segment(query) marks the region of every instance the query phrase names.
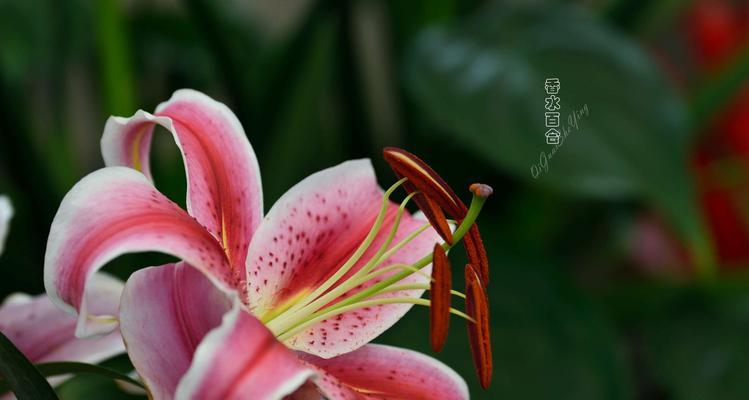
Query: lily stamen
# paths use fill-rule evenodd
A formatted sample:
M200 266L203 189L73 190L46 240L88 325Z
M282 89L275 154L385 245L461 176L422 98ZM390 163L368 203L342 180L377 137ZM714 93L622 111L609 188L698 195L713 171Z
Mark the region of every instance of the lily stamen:
M336 273L318 287L311 293L303 299L290 307L285 314L290 314L294 313L300 309L309 305L309 303L325 292L350 270L366 251L374 240L379 231L387 213L390 195L401 185L406 181L405 177L394 184L384 193L381 207L373 225L368 234L364 240L349 259L342 265ZM268 322L274 321L271 318Z
M390 286L406 278L413 273L409 271L402 271L391 276L343 300L339 304L350 304L370 297L381 290ZM453 234L456 244L464 237L479 215L485 199L474 196L466 216ZM432 253L430 252L421 259L412 264L412 267L419 270L432 262ZM446 243L441 246L447 251L452 247Z
M306 298L313 298L314 300L306 305L290 309L267 323L267 327L279 337L290 337L286 332L298 330L300 326L309 326L311 320L320 321L319 316L322 311L323 315L328 312L368 301L388 300L387 304L393 304L393 300L383 299L371 299L382 291L396 284L402 280L412 275L432 262L433 255L431 252L409 266L411 268L396 267L402 271L396 273L336 303L328 310L319 308L328 304L347 292L361 285L386 272L380 272L389 267L377 270L363 276L357 275L361 270L328 292L315 299L311 294ZM485 199L474 195L470 206L463 220L453 234L454 239L453 246L443 242L442 247L446 252L459 242L466 235L480 213ZM384 257L389 252L384 252L380 255ZM406 303L413 303L410 298ZM373 265L378 265L376 260Z
M359 284L372 280L377 277L385 274L394 270L410 271L416 274L423 276L428 281L432 279L430 275L410 265L404 264L394 264L371 272L359 280Z
M383 254L381 258L378 260L373 269L376 268L384 262L388 260L391 256L395 254L400 250L406 245L412 241L419 235L425 231L431 226L429 223L426 223L421 226L415 230L394 246Z
M361 268L354 276L362 275L367 273L386 260L383 256L394 239L400 225L400 222L407 204L417 193L416 192L410 194L401 202L392 227L387 238L370 261Z
M401 202L395 217L390 233L375 255L362 268L341 284L326 293L325 292L337 282L351 269L373 242L380 229L386 215L389 198L393 191L406 181L404 177L386 191L383 197L383 205L374 225L366 239L359 247L356 252L338 271L315 290L286 311L280 321L268 320L268 326L272 331L286 329L288 322L304 318L314 313L317 309L338 297L357 285L348 284L370 271L387 258L382 258L386 253L396 234L402 217L408 203L416 193L410 194Z
M319 322L347 312L368 307L389 304L412 304L430 307L431 303L429 299L399 297L393 298L386 298L366 300L359 302L329 309L322 313L316 314L310 319L288 331L281 334L277 334L277 337L281 342L289 339L313 325ZM475 320L467 314L454 308L450 308L450 313L466 320L475 324Z
M427 291L431 290L430 285L424 284L404 284L402 285L398 285L392 286L381 291L377 293L380 294L389 293L409 290L423 290ZM451 295L464 299L467 298L465 294L459 291L452 289L454 290L450 290Z
M416 197L416 201L434 228L448 243L452 244L452 236L446 225L444 212L460 221L466 214L467 208L451 187L446 183L444 179L425 162L415 155L403 149L388 147L383 150L384 157L398 178L405 177L410 180L403 186L408 192L419 191L425 195ZM488 260L477 225L473 225L464 243L469 261L478 268L484 285L488 284L489 278L489 271ZM489 185L476 183L470 186L469 190L476 196L484 199L491 195L493 191Z

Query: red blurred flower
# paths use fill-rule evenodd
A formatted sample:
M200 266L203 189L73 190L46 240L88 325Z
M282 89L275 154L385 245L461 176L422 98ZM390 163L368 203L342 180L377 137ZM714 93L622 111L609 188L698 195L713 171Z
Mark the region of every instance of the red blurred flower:
M713 236L718 258L722 266L733 266L749 263L749 157L749 85L745 85L738 96L732 99L727 108L714 119L698 145L694 155L694 163L698 176L698 186L703 209ZM725 0L696 1L689 13L687 21L688 36L697 66L706 74L711 74L722 67L748 42L747 15L748 8L744 1L741 5Z
M749 84L745 84L739 92L718 115L713 116L693 151L692 160L702 210L710 231L719 264L722 270L749 267ZM688 45L696 68L695 72L702 78L715 74L729 62L749 41L749 5L746 1L736 2L725 0L704 0L694 2L686 15L685 28ZM677 270L663 265L664 257L672 261L673 256L679 253L682 264L690 264L684 248L672 248L654 257L653 246L646 247L652 251L643 251L642 237L649 237L653 241L653 231L660 231L670 237L656 240L660 244L677 243L660 222L651 217L646 217L637 222L633 233L635 237L631 245L636 260L649 273L673 276Z

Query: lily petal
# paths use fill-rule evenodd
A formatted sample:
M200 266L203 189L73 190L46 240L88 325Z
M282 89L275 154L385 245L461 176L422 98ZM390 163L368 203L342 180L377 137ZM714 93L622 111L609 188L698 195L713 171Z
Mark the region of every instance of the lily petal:
M93 305L84 295L88 279L107 262L124 253L144 251L160 251L183 259L206 274L221 288L230 292L235 290L242 280L230 266L220 245L206 230L184 211L157 191L142 174L132 169L123 167L110 167L96 171L85 177L65 196L51 226L45 258L45 287L51 299L60 307L79 314L77 333L79 337L108 331L114 327L114 319L108 315L98 316L90 311Z
M195 350L208 332L221 324L222 315L230 309L231 304L227 296L215 288L207 278L196 269L181 263L143 269L135 272L127 282L122 298L121 311L121 329L123 338L127 346L130 359L155 399L170 399L174 397L178 383L189 369Z
M102 153L107 166L126 166L140 170L150 179L149 153L154 125L159 124L171 132L184 160L188 183L187 204L188 212L210 231L225 247L233 265L244 268L248 245L262 217L262 191L258 163L254 152L238 119L226 106L197 91L184 89L175 92L170 100L157 106L155 116L141 110L129 118L111 117L107 122L101 142Z
M467 384L456 372L437 360L414 351L389 346L370 344L354 351L328 360L305 354L299 355L303 360L324 370L334 377L342 384L363 394L366 398L423 400L439 399L450 400L469 399ZM349 397L337 397L325 391L329 384L326 383L320 387L324 394L334 400L347 398Z
M232 310L224 316L222 324L207 335L198 347L191 366L177 388L177 399L223 400L228 399L280 399L292 393L314 376L314 372L302 364L293 352L280 343L262 323L246 311L237 302Z
M317 288L344 264L368 234L381 207L383 191L379 188L369 159L346 162L311 175L284 194L272 208L261 224L251 245L248 260L249 302L254 313L259 316ZM289 339L286 344L292 348L325 357L331 357L355 349L368 342L390 327L410 309L411 304L391 304L366 308L342 314L317 324ZM428 229L393 255L381 268L397 263L411 263L429 253L439 237L433 229ZM374 256L392 228L398 207L391 203L381 230L370 247L343 279L357 271ZM405 213L402 218L393 244L397 243L424 223ZM424 290L406 290L381 295L381 297L420 297ZM394 271L383 275L342 296L339 300L354 294L399 271ZM402 284L429 283L422 275L415 274L403 280ZM422 270L428 274L431 270L429 266Z
M356 400L365 399L365 396L342 383L335 377L322 368L311 363L305 362L308 367L314 371L316 376L313 381L308 382L294 393L286 400L318 400L322 399L335 400Z
M19 349L29 360L35 363L58 361L76 361L90 363L97 363L126 351L118 330L105 335L88 339L79 339L75 337L76 318L61 310L44 294L35 296L18 293L7 297L0 308L0 329ZM121 281L107 274L99 273L91 279L89 291L98 312L116 315L123 286Z
M0 254L2 254L9 227L10 221L13 215L13 209L10 201L7 196L0 196Z

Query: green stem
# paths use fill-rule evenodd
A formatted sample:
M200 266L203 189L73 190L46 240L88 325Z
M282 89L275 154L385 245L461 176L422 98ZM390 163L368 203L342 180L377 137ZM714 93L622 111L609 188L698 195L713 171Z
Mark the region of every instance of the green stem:
M120 8L122 4L113 0L100 0L94 2L95 22L101 76L105 93L105 103L107 114L116 115L125 115L134 112L133 81L129 48L125 26Z

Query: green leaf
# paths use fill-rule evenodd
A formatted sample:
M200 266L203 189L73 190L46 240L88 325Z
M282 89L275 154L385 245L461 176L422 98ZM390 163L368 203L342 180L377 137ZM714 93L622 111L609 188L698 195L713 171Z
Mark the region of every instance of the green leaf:
M44 377L34 366L13 344L4 334L0 333L0 373L7 381L9 387L19 400L59 399L53 389Z
M407 66L407 85L414 98L432 120L458 143L470 148L500 168L532 182L531 166L538 163L541 151L551 153L552 146L545 144L545 78L559 77L562 121L587 104L590 115L581 119L579 130L573 131L549 163L549 172L539 176L538 181L568 191L606 197L620 197L643 192L647 184L667 181L670 176L683 175L686 148L684 107L643 51L634 44L601 25L592 17L575 8L561 7L547 10L496 7L475 16L452 28L436 28L424 32L417 41Z
M78 362L51 362L47 363L37 364L36 367L41 374L46 377L57 376L71 374L92 374L102 376L134 385L139 387L144 388L143 384L127 375L110 368L96 365ZM4 386L5 382L0 381L0 392L8 389Z
M110 379L96 375L87 375L78 375L60 385L57 391L61 400L99 399L114 400L144 400L148 398L144 395L139 395L127 392Z
M61 400L73 400L95 398L105 398L108 400L125 400L146 399L145 395L123 390L124 385L121 381L115 380L105 375L90 373L82 373L76 375L59 386L56 390ZM121 373L126 373L134 369L127 355L121 355L105 361L100 366L117 371Z
M469 149L498 168L531 183L540 184L570 193L608 199L643 198L664 212L689 241L701 265L711 264L709 246L701 223L687 164L688 126L685 106L644 51L631 41L605 26L581 9L566 5L537 8L495 5L453 27L438 27L423 32L417 39L406 64L406 85L417 104L447 141ZM545 80L552 77L560 79L561 127L564 139L560 146L546 144L545 99L548 95L544 86Z

